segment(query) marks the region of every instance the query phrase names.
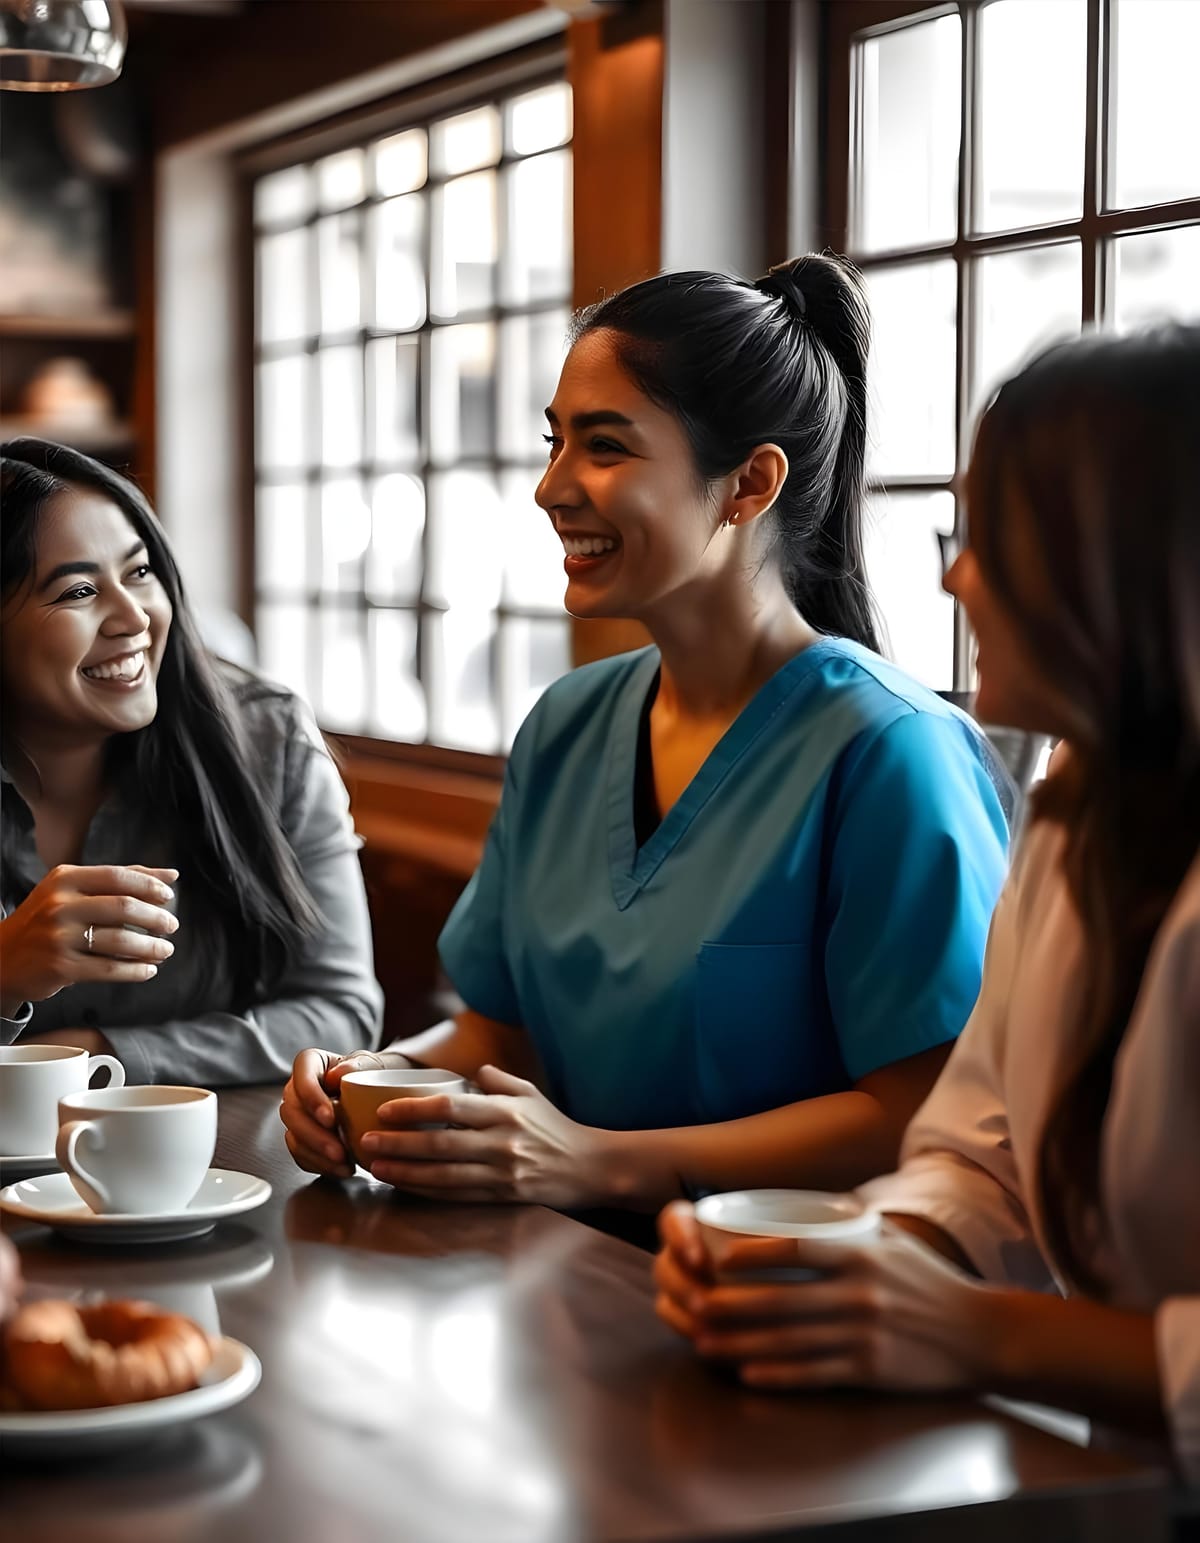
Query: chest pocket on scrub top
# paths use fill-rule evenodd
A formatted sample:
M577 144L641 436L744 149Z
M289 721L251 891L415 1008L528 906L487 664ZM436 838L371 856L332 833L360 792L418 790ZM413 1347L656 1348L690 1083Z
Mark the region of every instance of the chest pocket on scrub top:
M824 994L813 988L811 947L805 943L744 944L704 943L697 954L696 979L694 1081L699 1104L709 1122L738 1118L846 1087L846 1080L830 1025L818 1005Z

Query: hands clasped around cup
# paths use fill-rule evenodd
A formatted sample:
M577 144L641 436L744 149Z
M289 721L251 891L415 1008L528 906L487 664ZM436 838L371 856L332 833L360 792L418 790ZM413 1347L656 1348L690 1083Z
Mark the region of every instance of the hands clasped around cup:
M370 1163L371 1176L429 1200L473 1204L522 1201L563 1209L606 1203L605 1133L570 1120L530 1082L487 1065L477 1073L476 1089L428 1097L400 1096L378 1107L379 1128L363 1136L358 1146L359 1159ZM399 1052L363 1052L343 1059L321 1050L307 1050L298 1056L280 1108L289 1151L299 1166L309 1172L347 1178L353 1174L353 1160L342 1141L333 1100L342 1079L348 1072L412 1068L413 1063Z
M660 1217L662 1248L655 1264L656 1310L665 1323L690 1340L702 1356L733 1365L742 1383L764 1389L814 1389L853 1386L929 1392L957 1391L977 1387L987 1378L982 1363L989 1342L988 1291L908 1233L887 1226L869 1243L836 1243L795 1237L760 1237L738 1242L725 1253L719 1280L691 1203L675 1202ZM817 1278L797 1284L785 1278L799 1270L812 1270ZM764 1283L762 1276L778 1269L783 1275L778 1284Z
M179 923L167 908L175 896L170 886L178 877L177 870L122 866L59 866L53 868L0 926L0 948L4 971L3 1006L7 1017L25 1001L42 1001L79 982L143 982L156 975L158 964L170 957L175 948L169 940Z

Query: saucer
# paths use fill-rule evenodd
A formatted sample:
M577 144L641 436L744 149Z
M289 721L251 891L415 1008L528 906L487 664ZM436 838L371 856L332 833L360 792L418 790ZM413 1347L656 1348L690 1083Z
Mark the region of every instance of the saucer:
M136 1403L85 1410L0 1412L0 1448L10 1455L70 1458L137 1442L149 1435L229 1408L251 1394L261 1379L261 1364L253 1351L235 1339L223 1338L216 1342L214 1358L197 1389Z
M68 1175L60 1172L11 1184L0 1191L0 1210L53 1228L65 1238L89 1244L139 1244L176 1241L201 1236L211 1231L219 1220L256 1208L271 1196L271 1184L257 1176L210 1167L196 1196L187 1207L175 1212L147 1214L97 1214L88 1207L75 1190Z
M0 1181L7 1183L15 1181L18 1177L53 1172L59 1169L56 1153L52 1150L48 1153L37 1155L26 1154L10 1155L0 1155Z

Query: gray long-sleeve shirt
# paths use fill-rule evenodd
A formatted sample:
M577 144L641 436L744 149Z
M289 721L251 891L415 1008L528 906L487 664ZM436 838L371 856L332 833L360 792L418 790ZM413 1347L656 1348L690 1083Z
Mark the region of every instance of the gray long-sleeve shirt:
M314 1044L344 1053L378 1043L383 997L373 974L370 922L346 791L306 706L298 698L239 669L222 664L254 755L253 773L284 832L323 920L266 1001L235 1001L233 971L226 945L211 927L199 928L185 870L175 886L180 929L174 936L175 953L149 982L117 985L83 984L68 987L12 1020L0 1020L0 1043L10 1043L22 1034L95 1027L110 1040L132 1083L171 1082L211 1087L283 1080L298 1050ZM172 853L168 822L144 807L154 790L142 790L142 807L116 792L99 809L84 840L81 865L134 864L182 867ZM22 902L47 870L36 849L33 815L6 775L0 782L0 898L6 915Z

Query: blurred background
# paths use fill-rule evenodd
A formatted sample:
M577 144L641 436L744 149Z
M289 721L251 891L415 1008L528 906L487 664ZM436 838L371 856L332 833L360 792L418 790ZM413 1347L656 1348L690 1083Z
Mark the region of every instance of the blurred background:
M544 458L542 411L554 391L569 310L661 268L716 267L753 275L797 252L829 246L852 254L866 272L874 314L869 565L896 660L937 690L971 690L971 637L940 585L935 532L962 529L955 489L978 412L1005 375L1053 338L1200 314L1200 0L539 0L128 0L125 65L116 83L85 91L0 93L0 436L29 431L78 445L130 473L149 492L172 536L212 645L302 691L337 744L362 833L391 1032L407 1032L438 1015L435 934L477 859L513 735L538 693L572 665L640 642L634 628L565 618L560 546L531 498ZM73 0L92 26L115 7ZM30 0L0 0L1 17Z

